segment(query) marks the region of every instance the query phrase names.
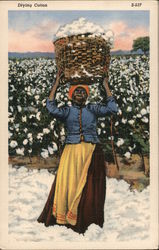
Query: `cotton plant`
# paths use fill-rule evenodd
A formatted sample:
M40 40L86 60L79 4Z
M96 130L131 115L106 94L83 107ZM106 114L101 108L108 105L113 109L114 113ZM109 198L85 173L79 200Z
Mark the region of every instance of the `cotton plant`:
M54 118L48 112L46 108L46 101L56 76L56 67L55 60L49 59L41 58L39 59L15 59L9 60L9 77L8 81L9 91L9 100L8 121L9 129L9 153L12 155L38 155L49 156L60 154L63 148L66 134L64 124ZM118 57L112 56L109 71L109 84L118 106L118 113L112 119L108 117L99 119L97 131L107 158L111 159L112 155L112 140L117 154L129 159L133 153L137 153L148 154L149 150L149 60L149 56L122 56ZM106 103L106 97L105 90L102 84L98 82L90 86L90 95L87 102L96 103ZM71 105L68 95L70 83L65 84L60 84L57 90L55 97L58 107L65 105ZM53 144L54 142L57 150L53 150ZM112 136L111 133L111 122L112 124ZM23 144L24 141L28 143Z
M52 85L53 79L53 72L56 72L55 63L51 60L41 59L37 59L29 60L23 59L25 60L10 60L9 63L9 131L11 130L14 132L11 138L17 137L18 142L19 146L25 146L25 154L30 153L35 154L40 153L40 149L42 142L37 139L37 134L41 131L45 124L48 118L45 114L47 113L46 106L46 97L48 94L48 84ZM27 137L27 131L24 130L27 125L28 131L32 132L33 136L29 138L29 143L25 145L23 145L24 137ZM15 130L14 126L12 126L12 123L15 122L14 119L19 122L20 126ZM13 154L20 151L13 150L10 146L10 150ZM33 150L29 149L28 145L32 147ZM49 68L49 71L45 70ZM50 135L50 141L52 139ZM14 116L10 115L14 114Z
M114 96L115 96L120 108L120 114L118 114L118 126L115 126L117 133L115 137L116 143L116 149L118 153L122 154L125 158L130 158L132 153L148 154L149 150L149 101L149 57L144 58L144 62L142 56L140 57L138 56L134 58L132 57L124 57L120 60L116 58L112 59L110 70L110 85L115 87ZM126 140L125 147L123 146L119 147L118 141L118 135L122 135ZM118 69L117 74L113 74L114 66Z

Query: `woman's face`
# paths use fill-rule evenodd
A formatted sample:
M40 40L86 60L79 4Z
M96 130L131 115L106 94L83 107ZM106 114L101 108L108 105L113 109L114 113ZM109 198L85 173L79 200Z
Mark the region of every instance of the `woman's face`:
M87 99L87 95L88 97L86 90L84 88L80 87L79 87L75 89L72 95L72 100L75 104L80 105L84 105Z

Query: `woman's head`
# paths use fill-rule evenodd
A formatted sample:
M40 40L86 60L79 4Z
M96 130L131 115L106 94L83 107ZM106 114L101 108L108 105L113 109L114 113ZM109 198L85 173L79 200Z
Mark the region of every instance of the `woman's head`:
M72 86L69 91L69 96L73 103L76 103L74 104L81 106L79 105L84 105L86 101L89 94L89 89L87 85L74 85L76 86Z

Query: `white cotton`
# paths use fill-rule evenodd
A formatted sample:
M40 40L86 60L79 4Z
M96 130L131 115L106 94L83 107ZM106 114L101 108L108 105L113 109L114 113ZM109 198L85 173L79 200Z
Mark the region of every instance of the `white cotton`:
M118 140L116 144L118 147L119 147L124 144L124 139L122 138L118 138Z
M27 121L27 117L26 116L22 116L22 122L26 122Z
M37 138L38 139L42 139L43 135L43 133L38 133Z
M101 125L102 128L105 128L105 123L102 122Z
M17 106L18 112L21 112L22 110L21 106L19 105Z
M80 76L77 71L72 75L71 74L71 78L81 78L81 74Z
M140 114L135 115L139 118L141 118L143 116Z
M143 108L140 112L142 116L147 114L147 110Z
M125 124L127 123L127 119L122 118L122 123Z
M122 115L122 110L120 109L118 109L118 114L121 115Z
M63 136L65 135L65 131L63 127L60 132L60 135Z
M55 128L54 127L54 121L51 121L50 126L51 129Z
M131 153L130 152L126 152L124 155L125 157L129 159L131 157Z
M36 116L34 115L36 114L31 114L29 117L30 119Z
M43 131L44 134L49 134L50 132L50 130L48 128L44 128Z
M131 125L135 124L134 123L134 120L130 120L127 122Z
M10 139L13 134L13 132L12 134L9 130L8 133L8 139Z
M19 155L24 155L24 148L18 148L17 150L16 148L16 153Z
M44 149L42 149L41 156L46 159L47 157L48 159L49 155L48 150Z
M102 243L112 243L112 238L115 243L121 244L124 242L137 240L144 243L149 241L150 233L150 190L149 186L141 192L135 191L131 192L129 184L123 180L117 180L114 178L106 178L106 197L104 209L104 223L102 228L95 224L91 224L86 231L84 235L75 232L63 226L58 226L58 225L47 227L42 223L38 223L37 220L43 209L50 191L55 175L49 173L46 169L36 170L28 170L24 167L16 168L9 165L9 191L8 200L9 198L8 207L8 235L11 241L13 239L18 242L23 241L26 247L28 242L32 244L37 243L48 243L52 245L58 242L68 243L71 242L79 242L84 244L89 242L96 243L94 242Z
M35 98L37 100L41 97L38 95L36 95Z
M32 138L32 133L28 133L27 137L30 138Z
M11 117L7 120L9 120L9 122L13 123L14 121L14 117Z
M89 36L90 37L101 37L107 41L111 47L113 47L114 41L114 34L112 30L106 30L101 26L91 22L82 17L81 18L63 26L60 26L55 36L54 35L54 40L56 40L60 38L75 35L82 34L83 38L84 36L84 34L90 33ZM73 45L69 43L68 46L70 47ZM80 43L78 43L78 46L80 46Z
M127 111L127 112L131 112L132 111L132 107L128 106Z
M101 133L101 129L99 128L98 127L97 131L100 136Z
M56 151L58 150L57 144L54 142L52 143L53 147L53 150Z
M23 145L27 145L28 143L28 139L24 139L23 141Z
M41 121L40 120L40 118L41 112L38 112L36 115L37 120Z
M17 141L13 140L10 142L10 147L14 148L18 145Z
M48 151L50 155L51 153L51 156L54 152L53 148L49 146L48 145Z
M148 123L149 121L150 120L146 117L144 117L141 119L144 123Z

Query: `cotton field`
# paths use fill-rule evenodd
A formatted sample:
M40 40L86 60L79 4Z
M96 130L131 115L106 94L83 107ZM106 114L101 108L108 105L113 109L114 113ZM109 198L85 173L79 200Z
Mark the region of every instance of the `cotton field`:
M51 59L15 59L9 60L9 131L8 135L9 139L9 155L40 155L45 158L57 154L62 147L65 139L65 129L62 123L51 117L46 108L46 100L56 76L56 68L55 61ZM148 155L149 151L149 57L144 55L131 56L122 56L118 57L112 56L110 65L109 76L109 81L110 87L118 105L119 111L117 115L112 118L113 124L113 130L110 134L110 118L100 119L98 125L98 133L106 153L112 151L110 141L113 139L116 152L126 158L130 158L133 153ZM105 91L101 83L94 83L90 88L90 95L87 102L97 102L104 103L106 99ZM60 85L56 94L56 99L59 106L72 104L68 101L69 82L64 85Z
M56 225L56 226L45 227L43 223L38 223L37 219L43 208L49 193L52 183L54 179L54 175L43 169L39 171L37 170L29 170L24 167L12 167L10 164L9 169L9 233L10 241L16 240L18 243L22 241L27 242L49 242L53 244L52 246L59 241L68 242L95 242L97 241L101 243L112 242L122 242L139 240L141 245L145 241L149 240L150 234L150 201L149 197L150 188L149 186L141 192L135 191L130 193L129 185L123 180L111 179L107 178L106 198L104 212L105 215L103 229L94 224L90 225L84 235L80 235L70 229Z
M52 243L59 241L68 242L72 241L79 242L127 242L131 240L139 240L142 242L149 240L150 232L150 211L149 186L141 192L135 191L131 192L129 184L122 180L111 179L107 178L106 199L104 211L105 217L104 225L102 229L92 223L84 235L79 235L71 230L58 226L46 228L43 224L38 224L37 219L41 212L48 196L54 176L46 170L29 170L24 167L18 167L9 165L9 223L8 227L10 240L40 243L44 241ZM46 100L56 76L56 65L53 59L15 59L9 60L9 122L9 130L8 134L9 140L9 155L30 156L37 155L46 159L51 156L58 155L65 141L65 129L62 123L53 118L48 112L46 108ZM110 66L109 81L110 87L118 105L119 110L117 115L111 119L107 117L99 120L98 126L97 130L106 156L112 154L111 140L113 141L116 152L123 157L130 158L133 153L148 155L149 149L149 57L144 55L142 56L128 56L112 57ZM90 95L87 102L95 102L106 103L106 96L104 88L101 83L94 83L90 89ZM58 87L56 95L58 106L66 105L72 105L68 99L69 83Z

